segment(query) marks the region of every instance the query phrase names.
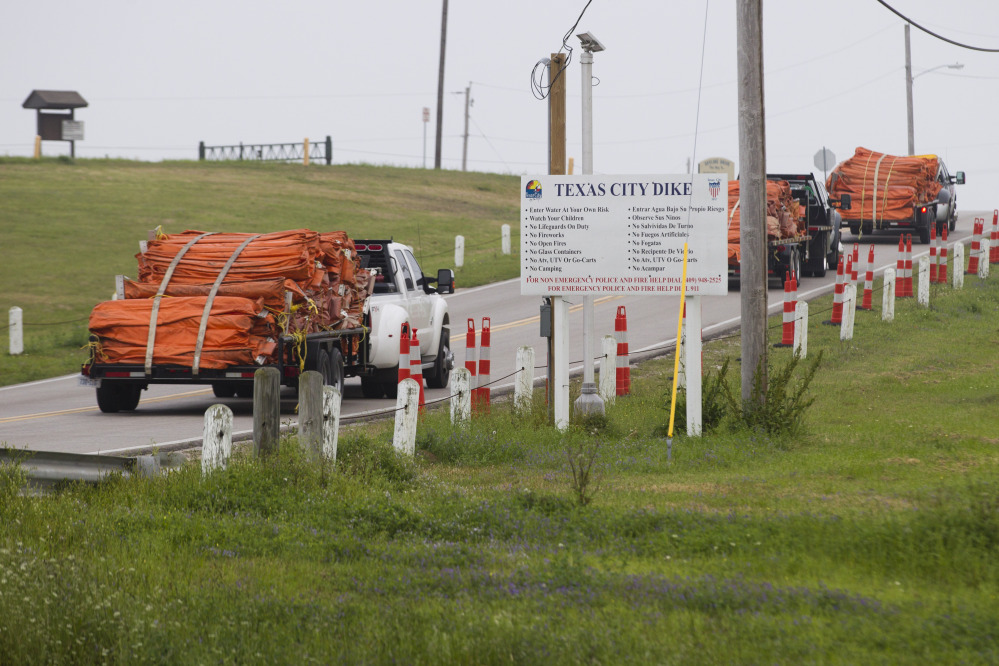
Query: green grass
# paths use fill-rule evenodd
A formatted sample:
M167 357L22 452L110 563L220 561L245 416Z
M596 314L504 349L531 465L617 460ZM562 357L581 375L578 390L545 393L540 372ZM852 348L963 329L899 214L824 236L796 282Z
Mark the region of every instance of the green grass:
M415 460L400 459L389 449L391 423L344 431L336 467L309 467L289 438L277 459L263 462L238 454L226 470L203 480L196 464L166 478L122 480L97 488L72 487L43 498L21 497L16 469L0 475L0 643L4 663L371 663L986 664L999 662L999 436L995 427L999 395L999 277L984 283L972 278L961 292L934 286L930 309L899 301L893 325L859 312L854 340L841 343L838 329L816 325L828 315L829 297L813 302L808 357L824 351L803 428L792 437L773 437L739 428L729 420L699 439L676 435L670 461L661 436L672 358L633 366L632 394L609 407L606 420L557 432L547 427L541 404L530 417L514 416L504 402L457 431L436 411L421 419ZM571 486L566 452L597 449L597 477L591 503L581 507ZM729 381L738 385L738 337L708 343L704 366L711 371L732 358ZM770 350L774 367L788 362L788 350Z
M79 160L0 158L0 311L5 315L14 305L23 309L26 355L18 357L0 354L0 386L76 371L86 354L79 349L87 341L86 320L93 305L112 296L115 274L135 276L138 241L147 239L149 230L162 226L167 233L188 230L262 232L299 228L346 231L354 238L392 238L412 245L426 273L435 275L438 268L453 267L455 235L466 236L465 264L455 272L459 289L518 275L519 180L512 176L355 165L326 167L289 164L173 162L149 163L118 160ZM500 253L501 225L510 224L514 235L511 256Z

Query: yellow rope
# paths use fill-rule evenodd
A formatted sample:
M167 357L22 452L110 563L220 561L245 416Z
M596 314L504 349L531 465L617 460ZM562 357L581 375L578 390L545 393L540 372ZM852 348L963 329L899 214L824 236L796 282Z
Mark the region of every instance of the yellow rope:
M685 293L687 270L687 263L688 245L685 241L684 246L680 300L680 304L675 351L675 355L669 423L668 432L668 437L671 441L673 435L674 419L675 413L677 390L677 380L679 368L680 356L680 345L682 334L683 318L685 302Z
M106 354L103 350L102 346L99 340L92 340L79 349L89 349L91 359L95 361L99 359L106 362L108 358Z

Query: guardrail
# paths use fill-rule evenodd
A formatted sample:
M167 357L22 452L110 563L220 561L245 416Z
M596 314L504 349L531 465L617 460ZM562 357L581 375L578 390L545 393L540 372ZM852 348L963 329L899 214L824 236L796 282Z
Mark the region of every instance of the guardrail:
M199 142L198 153L200 161L271 161L302 162L306 164L313 162L323 162L327 165L332 165L332 139L328 135L324 141L312 141L307 139L298 143L252 144L243 144L215 146L206 146L204 141Z
M100 483L115 475L151 477L179 468L186 462L186 457L178 452L163 452L153 455L126 457L35 451L5 448L0 448L0 465L18 465L26 472L27 482L24 490L30 494L39 494L48 492L65 482Z

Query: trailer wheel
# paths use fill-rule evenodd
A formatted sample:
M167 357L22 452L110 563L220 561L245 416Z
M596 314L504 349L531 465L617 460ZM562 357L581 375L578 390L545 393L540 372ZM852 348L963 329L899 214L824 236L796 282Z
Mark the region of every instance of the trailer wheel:
M97 401L99 409L104 413L115 413L121 411L134 411L139 404L142 387L138 386L110 384L103 383L96 390Z
M237 390L234 384L227 382L216 382L212 384L212 389L214 396L221 398L230 398L235 396Z
M342 397L344 388L344 364L342 354L338 348L334 347L329 353L324 350L320 352L320 368L325 384L336 387Z

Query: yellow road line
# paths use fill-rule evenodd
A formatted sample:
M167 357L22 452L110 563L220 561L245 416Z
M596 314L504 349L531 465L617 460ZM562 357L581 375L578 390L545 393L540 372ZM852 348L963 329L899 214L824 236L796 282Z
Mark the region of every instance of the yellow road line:
M96 406L92 407L86 407L23 415L10 417L0 418L0 424L37 419L47 417L96 411L99 409ZM198 390L147 399L142 401L142 404L146 404L173 400L179 398L210 393L210 389L198 389Z
M531 317L512 322L491 327L491 332L495 332L523 326L531 323L539 321L540 315L536 315ZM610 295L595 299L594 303L598 304L622 298L625 297L622 295ZM582 303L574 306L570 307L570 313L580 311L583 307Z

